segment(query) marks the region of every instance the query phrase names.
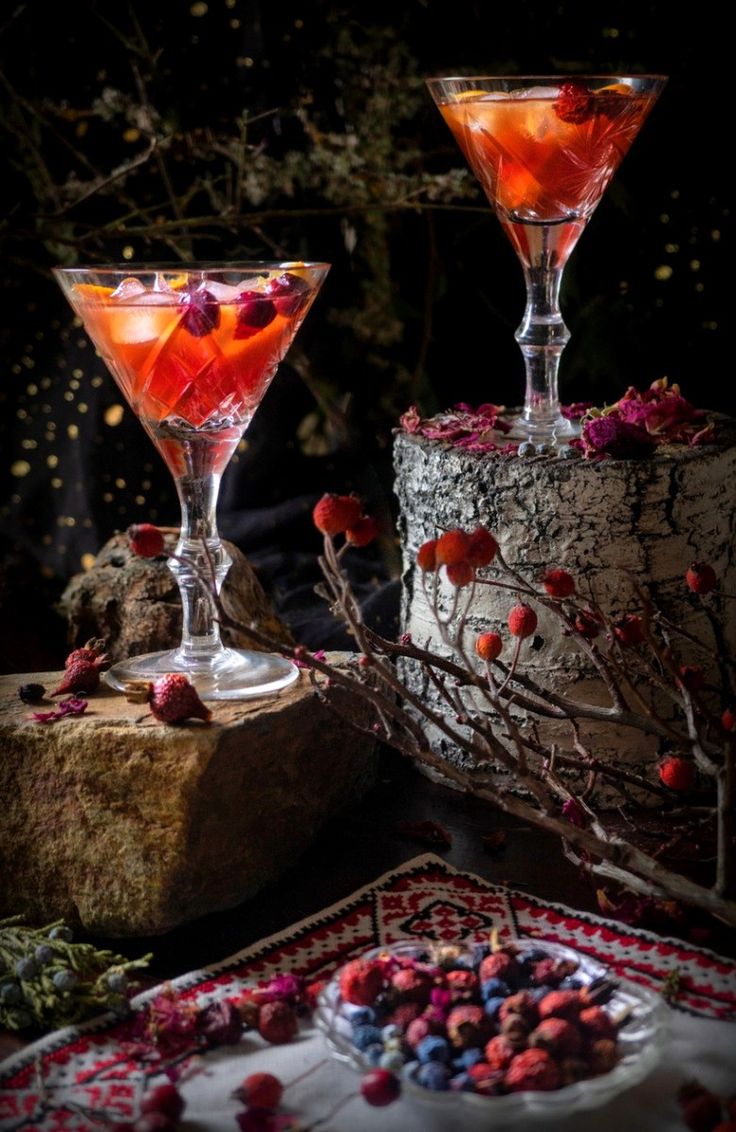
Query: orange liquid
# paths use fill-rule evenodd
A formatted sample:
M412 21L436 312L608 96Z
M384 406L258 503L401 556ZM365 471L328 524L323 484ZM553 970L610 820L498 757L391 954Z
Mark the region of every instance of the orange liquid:
M75 307L120 388L174 474L204 475L223 471L233 451L261 401L307 310L307 301L295 315L278 314L265 326L241 338L236 333L241 306L236 303L219 302L219 325L199 337L187 330L186 309L179 305L160 305L112 299L99 288L85 295L85 288L77 287Z
M491 202L504 220L523 223L550 223L589 218L611 178L634 139L655 98L626 92L619 87L590 95L590 108L583 121L565 121L556 111L557 94L541 97L474 97L472 90L462 100L441 105L441 112Z

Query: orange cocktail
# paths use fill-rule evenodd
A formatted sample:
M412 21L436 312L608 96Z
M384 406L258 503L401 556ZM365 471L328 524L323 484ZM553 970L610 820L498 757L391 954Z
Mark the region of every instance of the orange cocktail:
M183 618L182 637L179 648L121 660L105 676L119 690L130 680L152 680L171 671L189 674L203 698L235 699L275 692L296 680L298 669L282 656L224 647L211 595L219 590L232 562L217 531L216 506L221 476L329 270L327 263L249 263L215 265L59 268L53 273L124 394L175 478L182 514L180 537L169 564L180 588Z
M527 386L524 409L517 420L517 434L545 446L569 435L570 425L561 417L557 388L557 372L560 355L569 336L559 309L559 290L562 271L584 227L666 82L662 76L513 77L485 77L428 79L431 94L497 214L521 260L527 283L527 310L516 336L525 359Z

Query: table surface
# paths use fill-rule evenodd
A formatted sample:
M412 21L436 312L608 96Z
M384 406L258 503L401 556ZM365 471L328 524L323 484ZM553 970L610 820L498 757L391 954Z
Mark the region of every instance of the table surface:
M147 983L156 983L215 962L334 903L424 850L437 852L456 868L477 873L486 879L582 911L598 912L595 881L563 857L559 840L494 809L484 802L429 780L398 756L388 751L382 755L377 785L363 797L323 827L307 851L279 880L236 908L214 913L161 936L115 940L88 937L101 946L109 946L131 958L153 951ZM450 849L420 844L395 829L396 821L432 821L440 823L453 838ZM713 932L706 945L723 954L736 954L736 933L711 921L704 921ZM491 853L484 847L483 835L503 831L506 840L501 851ZM15 1035L0 1034L0 1059L23 1044ZM676 925L667 924L667 934L682 935Z

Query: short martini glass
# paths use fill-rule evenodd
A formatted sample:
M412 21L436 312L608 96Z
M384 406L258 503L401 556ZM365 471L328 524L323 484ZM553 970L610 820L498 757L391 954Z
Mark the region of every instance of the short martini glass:
M558 370L561 353L570 337L558 304L562 275L569 257L608 184L666 83L664 76L630 76L433 78L427 81L430 92L500 220L522 264L528 293L525 314L515 336L526 363L526 391L524 408L515 422L514 435L543 444L565 439L575 428L561 416L558 392Z
M54 275L124 395L174 477L182 509L181 535L169 565L179 585L183 609L182 641L177 648L120 661L106 674L108 683L119 690L132 680L151 680L170 671L188 674L204 699L240 699L275 692L296 680L299 671L288 659L274 654L224 647L212 599L204 580L211 579L219 590L232 563L216 530L216 505L221 477L329 270L327 263L247 263L57 268Z

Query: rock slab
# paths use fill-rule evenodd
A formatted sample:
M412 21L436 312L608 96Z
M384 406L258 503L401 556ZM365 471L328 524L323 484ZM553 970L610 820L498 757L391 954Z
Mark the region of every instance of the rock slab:
M17 697L18 684L34 682L53 689L60 673L0 676L0 916L20 913L38 923L61 917L94 933L117 937L159 934L209 912L235 906L282 873L307 846L320 824L358 795L374 780L375 744L318 701L305 671L296 683L275 697L249 701L212 703L213 722L169 726L156 722L146 709L103 687L92 696L86 714L47 724L32 722L31 711L52 709L48 702L30 707ZM342 663L349 654L332 654Z
M105 639L107 656L114 662L150 652L176 647L180 643L182 627L182 605L177 583L167 564L167 553L173 553L179 531L165 529L166 553L152 559L143 559L131 553L127 534L116 534L102 547L91 570L72 577L62 597L61 606L68 619L68 641L70 647L79 647L92 637ZM230 616L244 625L252 624L279 641L290 643L292 639L289 629L279 620L251 566L240 550L229 542L223 542L232 562L222 590L223 605ZM226 628L221 635L226 646L258 649L249 636Z

